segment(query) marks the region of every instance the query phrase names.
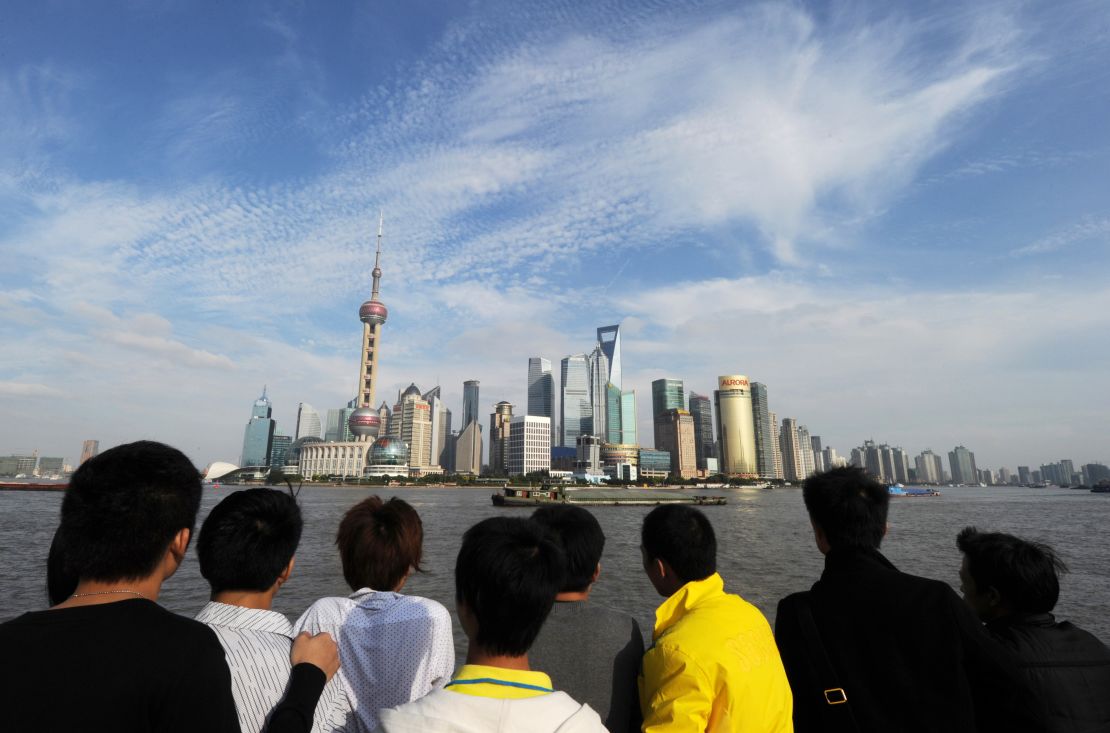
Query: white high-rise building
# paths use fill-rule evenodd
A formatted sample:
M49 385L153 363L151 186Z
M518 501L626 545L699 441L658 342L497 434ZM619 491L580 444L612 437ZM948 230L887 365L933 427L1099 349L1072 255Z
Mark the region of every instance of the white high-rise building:
M772 478L780 479L784 479L784 472L783 459L781 447L781 429L775 412L769 411L770 420L772 435Z
M530 357L528 361L528 386L526 414L551 418L553 434L553 440L555 437L554 430L555 426L554 415L554 382L550 360L540 357Z
M782 456L783 476L787 481L801 481L806 477L804 460L802 454L796 420L792 418L784 418L781 425L780 438L780 447Z
M608 368L607 381L621 390L622 386L622 366L620 324L601 327L597 328L597 341L607 359Z
M510 428L508 441L507 472L511 475L522 475L551 469L551 435L550 418L526 415L519 415L512 418Z
M801 478L803 479L811 475L815 472L815 463L812 446L811 437L807 427L803 425L797 427L796 431L798 448L801 458Z
M322 438L323 435L321 421L319 414L310 404L299 402L295 436L295 440L307 437Z

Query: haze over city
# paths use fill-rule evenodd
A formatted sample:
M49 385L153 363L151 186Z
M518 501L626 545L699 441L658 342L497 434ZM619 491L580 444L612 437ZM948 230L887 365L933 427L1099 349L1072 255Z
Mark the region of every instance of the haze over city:
M75 459L84 438L112 444L149 436L180 447L198 464L237 459L251 404L266 384L280 429L292 431L298 402L338 408L353 396L358 375L359 306L369 295L378 210L385 212L382 294L391 316L382 333L378 402L414 382L424 391L438 384L450 409L460 410L463 379L481 380L483 422L499 399L525 405L527 357L559 358L592 349L596 326L622 324L624 387L638 392L641 436L651 435L650 381L675 376L691 391L711 395L718 375L743 374L768 385L772 410L801 421L842 453L870 438L918 451L968 445L984 466L1108 460L1110 380L1110 203L1106 188L1110 141L1110 15L1104 2L853 5L830 12L820 3L558 3L288 4L159 2L115 5L20 3L6 10L0 63L0 331L0 453L32 451Z

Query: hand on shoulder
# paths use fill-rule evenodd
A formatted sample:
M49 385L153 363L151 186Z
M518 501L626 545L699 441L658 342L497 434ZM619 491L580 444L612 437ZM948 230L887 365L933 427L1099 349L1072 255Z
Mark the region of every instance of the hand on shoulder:
M295 638L290 655L291 663L295 666L300 663L310 663L323 671L329 681L339 669L340 665L338 646L329 633L325 632L313 635L305 630Z

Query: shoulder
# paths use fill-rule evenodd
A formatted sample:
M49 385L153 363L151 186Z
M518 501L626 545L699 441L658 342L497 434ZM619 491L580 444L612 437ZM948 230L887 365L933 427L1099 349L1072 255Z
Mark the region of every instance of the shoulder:
M311 604L294 624L295 630L299 632L309 624L330 621L328 620L341 621L349 614L356 604L353 600L345 597L324 597Z
M435 600L419 596L399 595L398 604L410 613L414 615L427 617L439 621L445 620L450 623L450 614L444 606Z

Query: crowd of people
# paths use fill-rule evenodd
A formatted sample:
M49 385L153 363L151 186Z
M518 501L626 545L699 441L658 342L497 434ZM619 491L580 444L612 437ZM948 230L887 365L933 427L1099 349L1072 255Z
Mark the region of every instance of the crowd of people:
M5 731L322 731L583 733L597 731L1110 731L1110 650L1091 634L1053 617L1063 564L1046 545L968 527L958 534L962 599L945 583L901 573L879 551L887 526L888 492L858 468L838 468L807 478L802 494L825 570L811 589L780 601L774 632L759 609L729 591L717 570L715 529L702 511L685 505L656 506L642 521L640 548L644 573L661 598L648 646L635 619L589 600L600 578L605 535L591 512L572 505L541 506L530 518L501 516L479 521L464 533L454 569L456 613L467 640L466 658L456 669L450 612L436 601L402 593L410 574L421 569L423 530L417 510L401 499L372 496L351 507L339 524L336 542L350 595L319 599L295 622L272 610L273 599L294 572L303 522L297 499L280 489L256 488L233 492L212 509L200 528L195 549L211 599L192 620L158 606L159 591L185 560L201 502L201 478L183 453L159 443L139 442L115 447L84 463L72 477L47 562L48 607L0 624Z

